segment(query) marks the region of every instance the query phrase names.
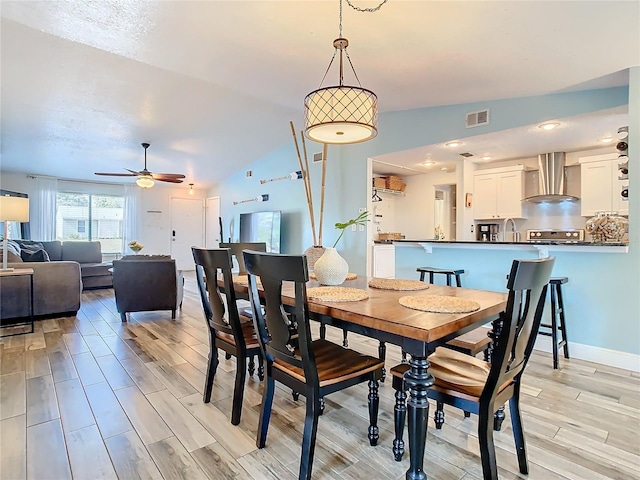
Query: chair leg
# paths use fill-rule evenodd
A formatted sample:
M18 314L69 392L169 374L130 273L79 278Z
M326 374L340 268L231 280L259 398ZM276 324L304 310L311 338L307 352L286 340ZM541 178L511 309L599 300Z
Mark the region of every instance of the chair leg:
M470 418L471 414L471 412L467 411L463 411L464 415L464 418Z
M232 357L232 355L228 353L225 353L225 358L226 360L230 360Z
M299 399L299 395L300 395L299 393L292 390L292 397L293 401L298 401Z
M259 423L257 431L257 437L256 446L259 448L264 448L266 444L266 440L269 424L275 388L275 381L268 373L264 387Z
M557 336L558 332L557 316L556 305L557 303L554 285L550 285L551 309L551 332L552 342L553 364L553 370L558 369L558 340Z
M369 416L370 420L370 425L368 429L368 436L371 446L376 446L379 438L379 429L377 424L379 405L379 393L378 395L379 386L377 380L370 380L368 384L369 388L368 403Z
M306 414L303 434L301 458L300 462L299 479L310 480L312 468L315 446L318 420L320 412L320 399L317 395L317 392L315 392L306 399Z
M505 408L503 404L494 414L494 423L493 427L494 431L501 431L501 427L503 422L505 418L505 414L504 412Z
M403 390L397 390L395 393L396 402L394 408L394 415L395 437L393 441L393 453L396 461L401 461L404 453L404 447L403 434L406 418L406 392Z
M560 322L559 326L561 330L562 334L564 357L568 359L570 358L569 351L567 336L565 319L565 315L563 299L561 287L560 285L557 285L557 294L559 310Z
M326 406L324 397L321 397L319 402L320 402L319 416L324 414L325 406Z
M482 406L481 404L478 417L478 434L481 459L484 480L497 480L498 476L495 447L493 438L492 419L492 413L488 405Z
M380 341L379 343L378 352L378 358L383 361L385 361L386 357L386 346L385 342ZM386 369L383 365L382 371L382 375L380 379L380 381L384 383L386 376Z
M519 407L519 387L514 393L509 402L510 406L511 419L515 445L517 454L520 472L524 474L528 474L528 466L524 434Z
M245 359L238 358L237 361L235 382L233 398L231 422L234 426L240 424L244 391L244 386L246 378Z
M124 323L128 322L127 321L126 313L122 312L124 313L120 313L121 321Z
M250 376L253 376L255 372L255 356L251 356L250 358L249 356L248 371Z
M434 419L435 425L438 430L442 429L442 425L444 424L445 418L444 407L444 403L440 401L436 401L436 409L434 413Z
M320 325L319 332L321 340L326 338L326 325L322 323Z
M218 365L218 350L214 345L210 349L209 358L205 380L205 384L203 398L203 403L208 403L210 402L214 380Z
M343 330L343 344L342 342L343 347L347 348L348 346L348 341L347 336L348 338L348 334L347 330Z
M264 360L261 353L259 353L258 356L258 363L259 361L258 368L258 377L260 381L264 381Z

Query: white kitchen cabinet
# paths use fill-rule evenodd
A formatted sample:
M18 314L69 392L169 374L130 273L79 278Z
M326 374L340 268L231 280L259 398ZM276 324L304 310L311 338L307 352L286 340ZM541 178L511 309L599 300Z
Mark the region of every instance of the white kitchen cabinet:
M395 278L395 248L393 244L376 244L373 248L373 276L380 278Z
M523 211L522 202L524 195L524 169L522 165L483 170L474 173L474 191L473 198L474 218L478 220L514 218L525 218Z
M590 217L601 211L613 211L623 215L628 215L628 201L622 199L621 190L629 184L629 180L619 180L618 161L618 153L613 153L579 158L581 169L581 216Z

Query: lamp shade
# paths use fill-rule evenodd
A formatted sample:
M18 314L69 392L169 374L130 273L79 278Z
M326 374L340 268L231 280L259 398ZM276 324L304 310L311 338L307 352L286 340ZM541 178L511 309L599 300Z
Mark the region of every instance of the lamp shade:
M155 183L151 175L144 175L139 177L136 181L137 185L141 187L142 188L152 188Z
M374 138L377 134L377 96L371 91L360 87L340 85L323 88L313 91L305 97L305 133L308 138L321 143L334 144L346 144L363 142Z
M27 222L29 219L29 199L22 197L0 196L0 221L6 221Z

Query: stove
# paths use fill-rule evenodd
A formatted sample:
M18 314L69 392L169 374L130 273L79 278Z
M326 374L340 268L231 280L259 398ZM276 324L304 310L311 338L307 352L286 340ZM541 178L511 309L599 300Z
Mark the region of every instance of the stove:
M584 242L584 229L542 229L540 230L527 230L527 235L526 240L531 243L580 243Z

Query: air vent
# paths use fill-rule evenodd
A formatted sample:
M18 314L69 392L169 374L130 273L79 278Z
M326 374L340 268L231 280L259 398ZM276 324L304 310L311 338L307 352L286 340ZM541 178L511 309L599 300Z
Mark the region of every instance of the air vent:
M463 152L465 153L460 153L460 155L466 158L474 156L475 155L469 152Z
M315 163L322 162L323 158L322 152L318 152L313 154L313 162Z
M466 116L466 127L469 128L485 125L489 123L489 109L468 113Z

